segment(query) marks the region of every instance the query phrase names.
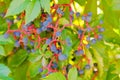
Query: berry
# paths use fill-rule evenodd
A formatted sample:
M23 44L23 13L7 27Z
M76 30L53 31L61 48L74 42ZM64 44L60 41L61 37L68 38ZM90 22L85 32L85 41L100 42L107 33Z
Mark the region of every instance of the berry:
M36 51L33 49L31 49L31 52L34 53Z
M20 47L20 45L19 41L16 41L14 45L16 47Z
M52 52L57 53L58 53L58 51L55 45L53 44L52 43L51 50Z
M88 41L90 41L90 37L89 36L85 39Z
M82 35L81 34L84 32L82 30L78 30L78 34Z
M70 11L70 15L73 15L75 13L72 11Z
M5 13L0 13L0 16L3 17L5 16Z
M67 56L64 54L60 54L58 57L59 60L62 61L67 59Z
M42 32L42 28L38 28L36 32L38 33L36 34L40 34Z
M92 39L91 41L94 45L96 43L96 39Z
M58 38L61 34L61 32L59 30L57 33L56 31L56 35Z
M52 21L52 17L50 15L47 19L47 20L50 24Z
M64 13L59 7L57 10L58 15L59 14L64 15Z
M90 12L89 11L88 16L92 16L92 12Z
M6 34L5 32L4 37L6 40L9 36L9 34L7 33Z
M15 31L14 34L15 36L20 37L20 35L21 33L17 31Z
M43 22L43 26L46 27L47 27L47 26L49 23L47 20Z
M7 19L6 20L7 23L13 24L13 20Z
M46 40L46 44L48 44L49 45L52 40L51 38L50 38Z
M86 19L87 22L90 22L91 21L91 17L89 16L87 16Z
M103 37L103 35L101 34L100 35L99 33L98 38L100 41Z
M31 46L34 46L34 42L32 40L30 43Z
M46 31L47 30L47 26L42 26L41 30L42 28L42 31Z
M86 66L85 64L85 69L90 69L90 65L88 63Z
M70 46L73 44L71 43L70 38L66 38L67 45Z
M80 51L75 51L75 55L77 56L81 56L79 55L84 54L84 51L82 50L78 50Z
M103 20L100 20L100 24L103 24Z
M84 16L82 16L82 20L84 20L85 22L86 17Z
M100 32L102 32L106 29L102 28L99 28L98 31Z
M25 46L26 45L28 44L28 38L23 38L23 40L22 40Z
M80 13L78 12L76 12L76 16L79 17L80 15Z
M88 31L86 32L90 32L91 30L91 28L89 26L86 30Z
M53 62L52 67L53 68L57 68L58 66L59 65L55 62Z
M89 49L90 48L90 44L87 44L86 47L87 48Z
M80 75L84 74L84 71L83 70L79 70L78 72Z
M40 67L39 72L43 72L43 69L41 68Z

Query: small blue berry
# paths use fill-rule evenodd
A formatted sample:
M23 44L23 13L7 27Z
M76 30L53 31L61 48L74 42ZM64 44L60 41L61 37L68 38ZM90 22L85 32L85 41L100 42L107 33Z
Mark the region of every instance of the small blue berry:
M84 51L82 50L78 50L80 51L75 51L75 55L77 56L81 56L79 55L84 54Z
M88 50L90 48L90 44L87 44L86 47Z
M59 65L55 62L53 62L52 67L53 68L57 68L58 66Z
M19 41L16 41L14 45L16 47L20 47L20 45Z
M52 40L51 38L50 38L46 40L46 44L48 44L49 45Z
M59 60L62 61L67 59L67 56L64 54L60 54L58 57Z
M20 35L21 33L17 31L15 31L14 34L15 36L20 37Z
M83 70L79 70L78 72L80 75L84 74L84 71Z
M40 34L42 32L42 28L38 28L37 30L37 34Z
M39 72L43 72L43 69L41 68L40 67Z
M88 41L90 41L90 37L89 36L85 39Z
M101 34L100 35L99 33L98 38L100 41L103 37L103 35Z
M102 32L106 29L102 28L98 28L100 29L97 31Z
M73 15L75 13L72 11L70 11L70 15Z
M52 21L52 17L50 16L48 16L47 20L50 24Z
M88 16L92 16L92 12L90 12L89 11Z
M91 28L89 26L86 30L88 31L86 32L90 32L91 30Z
M94 45L96 43L96 39L92 39L91 41Z
M76 16L79 17L80 17L80 13L78 12L76 12Z
M78 34L82 35L81 34L84 32L82 30L78 30Z
M28 44L28 38L23 38L23 40L22 40L25 46L26 45Z
M86 66L85 64L85 69L90 69L90 65L88 63Z
M85 16L84 16L82 16L82 20L84 20L85 22L86 18Z
M33 46L34 46L34 42L32 41L30 41L30 45Z
M100 24L103 24L103 20L100 20Z
M61 32L59 30L57 33L56 31L56 35L58 38L61 34Z
M90 22L91 21L91 17L89 16L86 17L86 22Z
M4 37L6 40L9 36L9 34L7 33L6 34L5 32Z

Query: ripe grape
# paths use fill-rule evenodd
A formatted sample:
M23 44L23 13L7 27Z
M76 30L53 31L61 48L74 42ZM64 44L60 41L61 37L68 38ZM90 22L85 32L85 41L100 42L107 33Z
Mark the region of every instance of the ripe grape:
M92 16L92 12L88 12L88 16Z
M6 40L9 36L9 34L7 33L6 34L5 32L4 37Z
M77 72L81 75L84 74L84 70L80 70Z
M20 47L20 45L19 41L16 41L14 45L16 47Z
M59 30L57 33L56 31L56 35L58 38L61 34L61 32Z
M57 68L58 66L59 65L55 62L53 62L52 67L53 68Z
M90 69L90 65L88 63L86 66L85 64L85 69Z
M92 39L91 41L94 45L96 43L96 39Z
M76 16L79 17L80 15L80 13L78 12L76 12Z
M37 34L40 34L42 32L42 28L38 28L37 30Z
M48 44L49 45L52 40L51 38L50 38L46 40L46 44Z
M15 36L20 37L20 35L21 33L17 31L15 31L14 34Z
M39 72L43 72L43 69L41 68L40 67Z
M103 37L103 35L101 34L100 35L99 33L98 38L100 41Z
M70 11L70 15L73 15L75 13L72 11Z
M90 48L90 44L87 44L86 47L87 48L89 49Z
M102 28L98 28L100 29L97 31L102 32L106 29Z
M81 34L84 32L82 30L78 30L78 34L82 35Z
M59 60L62 61L67 59L67 56L64 54L60 54L58 57Z

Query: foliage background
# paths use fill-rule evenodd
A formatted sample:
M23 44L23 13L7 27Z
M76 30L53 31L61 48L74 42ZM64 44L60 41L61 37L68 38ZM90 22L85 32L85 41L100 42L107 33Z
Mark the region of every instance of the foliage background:
M104 22L102 26L105 28L105 32L103 32L104 38L102 41L98 42L94 45L92 45L92 49L88 50L86 50L87 54L87 56L93 60L93 62L97 62L98 63L99 71L99 75L96 80L120 80L120 0L74 0L75 2L75 6L77 6L76 11L78 11L82 13L83 14L90 11L94 14L93 15L94 20L92 25L93 25L97 24L99 20L103 19L103 23ZM0 17L0 79L3 80L37 80L41 79L41 75L38 70L41 65L40 64L41 56L38 54L32 54L28 55L27 52L21 49L12 55L11 54L12 50L13 52L14 43L12 38L5 39L4 40L3 35L7 29L7 27L6 18L4 18ZM27 24L28 23L33 20L41 13L38 9L44 8L49 14L50 12L50 5L48 5L50 1L51 0L34 0L30 2L30 0L0 0L0 13L6 11L10 5L10 2L12 7L13 8L9 8L9 11L6 16L10 16L15 15L23 11L24 9L26 12L25 20ZM45 80L65 80L65 79L61 73L54 73L49 76L49 79L42 79ZM87 72L82 78L80 76L75 79L79 80L85 80L90 79L91 74L92 76L92 71L89 71L91 72ZM63 3L69 3L69 0L58 0L58 3L62 4ZM69 75L73 76L76 72L77 71L73 68L70 72ZM61 76L60 79L56 79L57 76ZM16 27L16 25L13 25L13 27ZM38 4L41 3L41 6ZM24 3L22 2L27 1ZM37 25L37 20L36 23ZM74 79L69 79L72 80Z

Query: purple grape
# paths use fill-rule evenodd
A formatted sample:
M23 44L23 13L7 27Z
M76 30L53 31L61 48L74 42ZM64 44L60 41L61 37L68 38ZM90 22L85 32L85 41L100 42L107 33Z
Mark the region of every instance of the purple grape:
M13 20L7 19L6 18L6 22L12 24L14 23Z
M103 28L99 28L99 32L104 32L105 29Z
M76 12L76 16L79 17L80 17L80 12Z
M89 36L85 39L88 41L90 41L90 37Z
M84 32L82 30L78 30L78 34L82 35L81 34Z
M16 41L14 45L16 47L20 47L20 45L19 41Z
M75 13L72 11L70 11L70 15L73 15Z
M20 37L20 35L21 33L17 31L15 31L14 34L15 36Z
M47 20L50 24L52 21L52 17L50 16L48 16Z
M85 22L86 18L85 16L84 16L82 16L82 20L84 20Z
M90 65L88 63L86 66L85 64L85 69L90 69Z
M46 44L48 44L49 45L52 40L51 38L50 38L46 40Z
M75 51L75 55L78 56L82 55L83 53L84 55L84 51L82 50L78 50L80 51Z
M101 34L100 35L99 33L98 38L100 41L103 37L103 35Z
M44 25L46 28L49 23L47 20L43 22L43 27Z
M64 15L64 13L59 7L57 10L58 15L59 14Z
M92 39L91 41L94 45L96 43L96 39Z
M57 52L57 48L56 47L54 44L52 44L51 49L52 52Z
M58 57L59 60L62 61L67 59L67 56L64 54L60 54Z
M42 32L42 28L38 28L37 30L37 34L40 34Z
M41 68L40 67L39 72L43 72L43 69Z
M30 43L31 46L34 46L34 42L32 40Z
M70 38L66 38L67 45L70 46L73 44L71 43Z
M78 72L80 75L84 74L84 71L83 70L79 70Z
M31 49L31 52L34 53L36 51L33 49Z
M103 20L100 20L100 24L103 24Z
M53 68L57 68L58 66L59 65L55 62L53 62L52 67Z
M46 31L47 30L47 26L42 26L41 30L42 28L42 31Z
M26 45L28 44L28 38L23 38L23 40L22 40L25 46Z
M6 34L5 32L4 37L6 40L9 36L9 34L7 33Z
M90 44L87 44L86 47L87 48L89 49L90 48Z
M59 30L57 33L56 31L56 35L58 38L61 34L61 32Z
M92 12L90 12L89 11L88 16L92 16Z
M86 19L87 22L90 22L91 21L91 17L89 16L87 16Z
M91 30L91 28L89 26L86 30L88 31L86 32L90 32Z

